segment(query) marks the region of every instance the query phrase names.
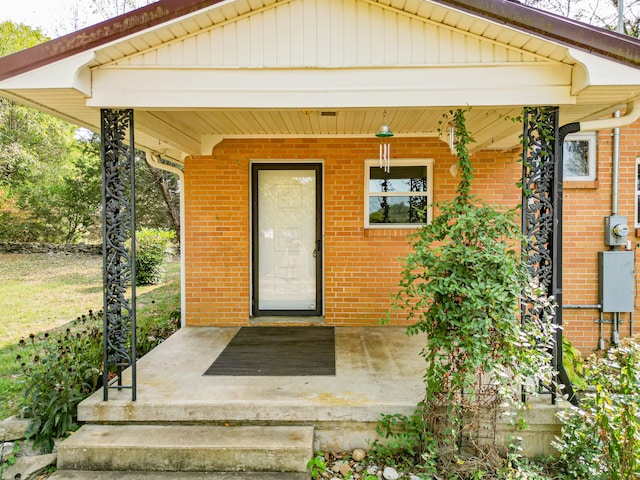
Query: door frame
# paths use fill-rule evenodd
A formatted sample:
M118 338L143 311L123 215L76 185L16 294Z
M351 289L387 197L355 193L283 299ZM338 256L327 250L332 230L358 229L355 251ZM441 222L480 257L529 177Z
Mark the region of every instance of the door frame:
M253 162L250 169L251 199L250 217L251 221L250 249L251 261L251 317L281 316L286 317L296 316L317 317L323 315L324 305L324 268L323 221L323 164L319 161L297 162ZM315 258L316 280L316 306L314 310L267 310L259 309L259 277L258 273L259 263L259 240L258 217L259 206L258 183L258 174L259 170L306 170L315 171L316 177L316 219L315 223L316 235Z

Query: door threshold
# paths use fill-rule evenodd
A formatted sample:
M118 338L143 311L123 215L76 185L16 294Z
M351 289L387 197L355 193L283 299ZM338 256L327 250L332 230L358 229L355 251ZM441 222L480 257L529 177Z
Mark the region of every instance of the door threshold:
M325 321L324 316L252 316L249 320L252 325L282 325L286 324L291 325L291 324L305 326L303 325L313 326L324 325Z

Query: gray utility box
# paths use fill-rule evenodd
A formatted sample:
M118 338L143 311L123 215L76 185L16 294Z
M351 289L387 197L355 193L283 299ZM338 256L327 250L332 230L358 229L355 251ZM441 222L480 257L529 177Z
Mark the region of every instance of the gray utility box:
M630 251L616 250L611 251L602 251L598 252L599 269L599 302L602 306L602 311L607 312L630 312L634 311L634 252Z

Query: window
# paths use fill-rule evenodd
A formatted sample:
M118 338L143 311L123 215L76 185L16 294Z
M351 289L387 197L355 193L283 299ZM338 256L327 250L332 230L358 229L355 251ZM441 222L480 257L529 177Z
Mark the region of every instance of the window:
M566 135L563 146L563 174L565 180L574 181L592 181L596 179L596 132L586 132Z
M379 165L379 160L366 160L365 165L365 227L411 227L431 220L432 187L432 159L391 160L390 173L385 172ZM426 218L422 219L422 212L426 213Z

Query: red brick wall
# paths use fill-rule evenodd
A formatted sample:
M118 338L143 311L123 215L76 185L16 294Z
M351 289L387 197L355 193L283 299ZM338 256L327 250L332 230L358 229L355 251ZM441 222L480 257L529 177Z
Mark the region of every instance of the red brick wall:
M408 253L407 229L364 229L364 159L377 157L378 149L377 139L307 139L225 140L214 149L213 156L188 158L185 169L186 295L188 325L247 325L250 320L249 164L251 160L322 160L324 167L324 201L325 323L332 325L378 325L390 306L389 295L397 289L400 267L398 258ZM476 193L487 201L512 206L518 205L520 197L515 185L521 168L511 154L485 153L475 159L477 171ZM453 196L458 181L449 171L454 159L445 144L434 138L393 138L394 158L434 158L434 184L435 202ZM394 324L403 324L402 318L394 317Z
M610 249L604 245L604 217L612 214L612 158L613 134L612 130L603 130L598 136L597 177L594 182L565 182L564 186L563 303L567 305L594 305L599 303L598 284L598 252ZM635 167L636 157L640 152L640 125L621 128L620 143L620 172L618 215L626 215L631 229L629 239L632 243L632 250L638 249L638 240L635 234L635 186L636 176ZM565 308L563 314L565 335L585 354L593 353L598 347L598 324L594 321L600 318L598 309L582 309L578 310ZM629 336L629 313L622 315L622 336ZM611 332L611 324L605 324L603 329L606 349L610 346ZM611 320L613 314L605 313L604 320Z
M323 162L324 180L324 200L325 322L330 325L377 325L389 309L389 295L397 289L400 267L398 259L409 251L405 229L383 230L364 228L364 159L377 157L378 144L376 139L304 139L226 140L217 145L211 157L187 158L185 171L186 293L188 325L248 325L250 321L249 165L251 160L311 160ZM601 132L598 147L597 180L593 182L565 182L564 201L564 304L598 304L598 271L597 252L605 249L603 238L604 217L611 213L611 131ZM514 152L480 152L472 158L475 171L474 191L484 202L509 206L519 205L520 193L515 185L521 174L521 164L516 162L519 152L517 148ZM445 144L434 138L393 138L394 158L434 158L434 201L441 201L454 195L458 180L449 171L454 159ZM639 149L640 127L622 129L619 214L628 216L630 226L634 227L635 159ZM591 353L598 346L598 310L564 309L565 335L584 353ZM628 315L624 314L623 336L629 333ZM605 339L611 338L610 325L605 327ZM404 325L402 318L393 317L393 324ZM633 247L637 248L637 239L632 234Z

